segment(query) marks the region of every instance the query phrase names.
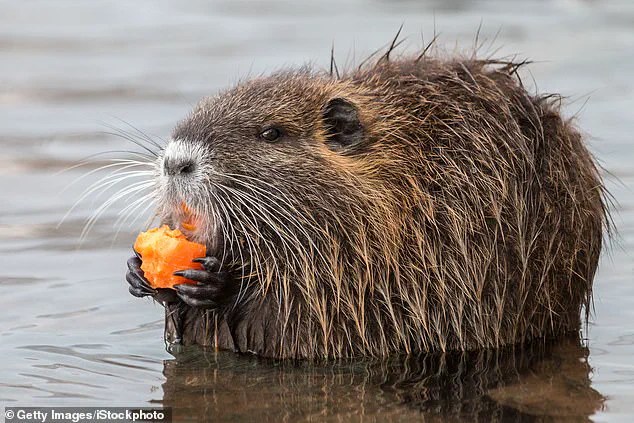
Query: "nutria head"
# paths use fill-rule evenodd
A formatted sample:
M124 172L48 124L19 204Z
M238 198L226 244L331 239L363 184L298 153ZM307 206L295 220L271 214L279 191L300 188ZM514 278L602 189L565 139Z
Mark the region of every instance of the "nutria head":
M279 272L291 272L293 267L316 266L314 260L320 253L320 239L330 230L340 236L339 226L344 222L351 226L352 220L367 219L372 212L367 193L374 190L371 174L381 158L369 160L378 137L372 137L374 118L372 109L361 106L366 101L359 89L351 90L349 85L318 74L303 71L281 73L248 81L218 95L202 100L185 120L178 124L157 163L156 183L160 216L164 222L179 228L195 241L207 244L210 254L240 263L255 272L267 272L267 279L280 277ZM190 221L195 220L195 231L188 230Z

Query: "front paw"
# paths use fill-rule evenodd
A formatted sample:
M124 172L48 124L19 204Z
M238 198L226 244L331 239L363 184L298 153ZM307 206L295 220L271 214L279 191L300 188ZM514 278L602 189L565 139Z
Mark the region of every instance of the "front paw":
M183 277L196 282L196 284L181 284L173 286L179 298L187 304L193 307L207 309L216 309L228 303L234 296L236 292L236 285L228 272L224 272L220 270L220 263L218 259L214 257L204 257L192 260L195 262L201 263L204 270L190 269L174 272L174 275Z
M142 262L138 254L135 252L135 256L130 258L127 262L128 270L126 276L126 281L130 284L129 291L131 294L137 297L154 296L159 292L151 286L148 280L144 277L144 273L140 266Z

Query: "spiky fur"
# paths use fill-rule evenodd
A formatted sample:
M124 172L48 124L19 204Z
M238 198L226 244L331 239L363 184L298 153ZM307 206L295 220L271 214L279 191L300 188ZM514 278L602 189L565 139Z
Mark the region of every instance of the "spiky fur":
M195 236L211 245L223 238L223 255L238 265L235 282L243 284L236 302L223 309L204 311L181 304L167 311L185 316L183 341L282 358L320 358L387 355L394 352L469 350L499 347L579 331L582 308L588 308L607 217L603 186L597 168L578 131L561 116L557 97L528 94L517 76L517 64L487 60L431 58L425 55L409 59L380 58L373 64L337 75L303 69L254 78L203 102L174 130L173 139L206 151L200 158L206 173L198 188L190 188L185 199L206 221ZM362 143L339 152L327 147L328 132L322 118L324 106L333 98L343 98L357 106L366 136ZM287 138L276 144L264 144L253 135L269 121L284 128ZM176 198L164 192L159 213L166 224L174 221ZM167 332L174 330L167 318Z

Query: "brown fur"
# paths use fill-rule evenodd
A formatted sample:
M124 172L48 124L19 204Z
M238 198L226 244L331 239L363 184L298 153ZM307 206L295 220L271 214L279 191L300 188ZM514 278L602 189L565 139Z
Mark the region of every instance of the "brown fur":
M603 187L597 168L577 129L561 116L557 97L528 94L516 74L516 64L462 58L447 60L427 57L395 60L384 57L373 64L336 76L305 69L256 78L200 103L191 115L177 126L172 138L209 146L210 182L216 197L203 190L189 203L202 215L212 216L224 243L224 253L240 265L235 275L243 290L237 301L226 309L205 311L180 305L167 313L181 313L186 321L183 341L275 357L320 358L387 355L394 352L469 350L500 347L579 331L582 307L587 310L607 219ZM323 120L324 107L334 98L342 98L356 106L365 135L362 142L350 149L328 148L329 129ZM283 127L289 138L276 144L251 141L253 131L268 121ZM174 208L165 201L159 212L167 223ZM197 236L212 245L210 228ZM167 318L167 333L173 329Z

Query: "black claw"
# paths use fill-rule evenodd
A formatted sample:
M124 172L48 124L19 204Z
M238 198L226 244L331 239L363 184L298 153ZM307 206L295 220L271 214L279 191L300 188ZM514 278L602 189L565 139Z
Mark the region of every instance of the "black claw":
M133 287L135 286L130 286L129 288L129 292L133 295L137 297L143 297L153 295L157 294L156 293L156 291L152 290L147 290L143 288Z
M127 260L127 264L128 268L130 271L134 271L138 269L140 269L141 261L141 259L137 257L132 257Z
M205 257L192 260L202 264L205 270L193 269L187 269L174 272L173 274L190 280L196 282L195 284L179 284L174 286L176 293L181 300L192 307L209 309L212 308L217 308L228 302L235 294L237 284L232 283L229 273L219 271L219 261L214 257Z
M150 286L149 282L145 279L144 274L141 268L141 260L137 257L131 257L127 262L128 271L126 275L126 280L130 285L129 291L133 295L138 297L151 296L156 295L157 291Z
M194 262L201 263L203 267L206 271L213 272L218 272L220 269L220 261L215 257L203 257L199 258L196 258L192 260Z
M199 282L206 284L225 284L228 279L228 274L224 272L220 272L214 273L203 270L189 269L178 271L173 273L174 275L183 277L194 281Z
M130 291L133 295L138 296L142 296L155 295L157 291L149 285L145 279L138 275L131 272L127 272L126 279L130 286Z
M129 289L130 294L137 297L143 297L147 295L145 292L138 288L136 288L132 286L130 286Z
M190 269L186 270L177 271L172 274L179 276L195 281L205 283L212 283L217 281L218 277L213 273L202 270Z

